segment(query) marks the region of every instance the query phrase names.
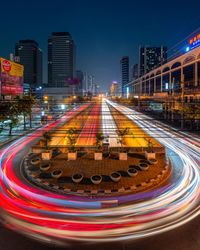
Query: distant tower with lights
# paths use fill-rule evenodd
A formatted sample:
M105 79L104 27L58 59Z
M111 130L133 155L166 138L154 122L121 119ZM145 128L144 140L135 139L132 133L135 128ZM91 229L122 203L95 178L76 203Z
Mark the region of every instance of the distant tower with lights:
M124 96L126 92L125 86L129 81L129 57L127 56L123 56L120 61L121 77L122 92L122 96Z

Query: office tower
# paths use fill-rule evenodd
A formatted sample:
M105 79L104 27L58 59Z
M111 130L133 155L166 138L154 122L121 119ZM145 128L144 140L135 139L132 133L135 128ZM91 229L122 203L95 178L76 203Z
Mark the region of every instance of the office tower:
M127 56L123 56L125 57L122 57L120 61L121 75L122 92L122 96L124 96L126 92L125 86L129 81L129 57Z
M137 79L139 75L138 70L139 70L138 65L139 64L134 64L133 66L132 64L131 71L131 80L133 80Z
M110 87L110 93L111 97L117 97L121 95L120 87L120 83L119 83L115 81L113 81Z
M152 47L144 46L139 48L139 75L141 76L145 74L151 70L161 65L165 62L166 62L167 56L167 47L159 46L161 47Z
M76 78L78 81L77 80L78 84L78 94L83 95L83 87L84 75L82 71L80 70L76 70Z
M73 79L75 74L75 45L73 40L69 32L53 32L49 38L48 41L48 87L70 87L71 83L71 79ZM70 79L69 81L67 80Z
M15 46L15 57L19 59L18 60L24 67L24 82L30 84L30 85L33 89L37 86L41 85L43 83L42 76L42 69L43 71L42 62L42 51L39 47L38 43L34 40L30 40L28 39L26 40L19 40L19 41Z

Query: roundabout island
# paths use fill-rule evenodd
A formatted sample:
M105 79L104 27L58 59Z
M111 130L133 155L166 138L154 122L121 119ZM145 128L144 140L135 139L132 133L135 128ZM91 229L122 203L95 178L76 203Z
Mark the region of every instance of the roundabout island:
M41 155L32 153L26 156L22 166L22 171L25 177L28 180L39 187L56 192L64 194L72 194L77 195L105 197L106 196L113 196L121 194L134 193L150 190L158 187L166 183L171 174L171 167L169 166L169 162L163 159L163 154L157 155L155 164L145 159L144 155L140 154L129 153L126 161L121 161L117 158L117 154L111 154L102 160L100 161L94 160L92 153L78 154L77 160L71 161L67 159L67 154L61 152L50 160L42 160ZM36 158L36 163L32 164Z

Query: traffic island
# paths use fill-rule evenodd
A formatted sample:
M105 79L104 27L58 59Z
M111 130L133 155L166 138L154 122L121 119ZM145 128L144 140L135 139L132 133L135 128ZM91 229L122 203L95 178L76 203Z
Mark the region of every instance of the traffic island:
M94 160L93 153L86 154L74 161L67 161L67 153L62 153L48 161L42 161L41 154L37 154L27 155L22 165L24 176L35 185L53 192L65 194L69 194L88 196L112 196L121 195L129 193L137 193L155 189L167 182L171 175L172 170L168 160L166 160L164 154L157 154L157 162L152 164L146 160L144 154L128 154L127 161L121 161L116 159L108 158L98 161ZM32 163L40 157L41 161L38 161L37 165Z

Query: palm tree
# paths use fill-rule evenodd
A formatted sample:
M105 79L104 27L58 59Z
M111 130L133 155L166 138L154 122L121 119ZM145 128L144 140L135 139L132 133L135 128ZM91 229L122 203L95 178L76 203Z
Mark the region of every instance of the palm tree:
M68 140L69 148L71 151L74 151L75 147L76 140L76 136L77 132L76 128L70 128L67 132L67 136L66 136Z
M48 132L44 132L43 135L42 135L45 140L45 148L48 149L48 143L51 141L52 137L50 133Z
M129 132L130 128L126 127L127 128L121 129L116 131L118 135L119 136L118 141L121 145L122 148L125 143L125 136L129 134Z
M144 139L147 141L148 145L148 151L149 153L153 152L153 141L152 143L151 139Z
M98 132L96 135L96 145L99 151L100 150L102 149L102 142L104 139L103 133L102 132Z

